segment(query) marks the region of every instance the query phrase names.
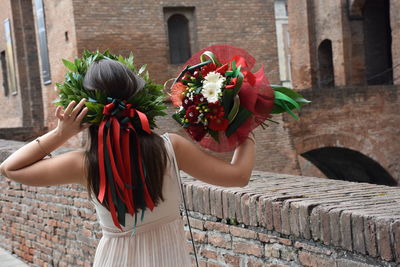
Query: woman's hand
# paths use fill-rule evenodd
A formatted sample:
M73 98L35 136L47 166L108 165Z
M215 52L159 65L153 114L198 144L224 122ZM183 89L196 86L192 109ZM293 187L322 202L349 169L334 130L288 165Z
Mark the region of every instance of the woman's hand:
M62 107L58 106L56 110L55 115L58 119L58 124L55 130L57 134L68 139L83 130L89 127L91 123L82 123L83 118L87 115L88 109L85 105L86 99L82 99L76 106L76 101L71 101L67 107L63 112Z
M0 169L1 173L13 180L27 185L42 186L61 184L78 183L85 184L86 174L84 162L85 156L85 152L71 152L56 156L49 159L42 160L45 154L49 153L61 146L70 138L91 124L86 123L82 124L82 120L86 116L88 109L84 107L85 99L82 99L78 104L71 102L64 111L58 106L55 114L58 119L58 126L44 135L33 141L25 145L15 152L0 165Z

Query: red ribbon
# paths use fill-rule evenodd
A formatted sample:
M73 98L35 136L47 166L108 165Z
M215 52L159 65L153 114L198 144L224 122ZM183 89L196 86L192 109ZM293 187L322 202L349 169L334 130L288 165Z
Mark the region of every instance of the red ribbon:
M136 206L134 202L132 178L132 173L130 143L130 134L135 135L137 151L137 155L140 178L143 184L143 192L146 206L152 211L155 205L147 188L146 184L140 147L139 136L130 119L137 115L140 121L142 130L150 134L151 131L149 122L145 114L133 108L131 104L126 104L115 99L113 102L104 106L103 110L104 118L100 123L98 135L98 154L100 183L99 188L98 199L102 204L106 196L114 224L121 229L117 216L116 203L113 204L111 188L108 183L106 170L107 166L111 167L113 178L113 183L117 193L116 195L124 204L129 214L134 215ZM110 162L106 165L104 153L106 145L108 156ZM121 132L121 121L124 124ZM130 118L126 123L124 118ZM118 120L117 115L122 119ZM106 139L104 145L104 136Z

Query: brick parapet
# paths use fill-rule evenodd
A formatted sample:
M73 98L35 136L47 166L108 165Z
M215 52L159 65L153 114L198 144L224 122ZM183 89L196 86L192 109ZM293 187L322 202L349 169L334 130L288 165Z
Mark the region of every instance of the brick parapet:
M400 263L400 193L399 188L341 181L254 171L249 185L243 188L224 188L203 183L183 174L184 192L196 246L201 266L393 266ZM40 188L25 186L0 178L0 236L2 241L0 246L14 253L33 266L91 266L94 254L101 232L93 206L89 202L84 188L76 185ZM0 145L0 162L24 143L1 140ZM189 251L191 248L190 235L187 231ZM58 153L68 151L62 148Z
M224 188L203 183L188 177L184 178L185 198L189 208L193 229L202 240L195 238L202 260L215 263L223 260L227 248L231 249L242 266L249 266L254 257L259 261L270 264L281 264L285 266L393 266L400 262L400 207L400 188L309 177L296 176L254 171L249 185L244 188ZM217 252L217 260L204 257L201 253L205 249ZM247 243L246 250L241 244Z

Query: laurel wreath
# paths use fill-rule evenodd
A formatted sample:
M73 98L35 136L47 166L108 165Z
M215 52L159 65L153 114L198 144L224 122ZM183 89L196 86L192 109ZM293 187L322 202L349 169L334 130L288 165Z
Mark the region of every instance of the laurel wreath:
M167 108L164 102L163 86L152 82L146 69L146 65L144 65L137 70L137 68L134 63L134 57L132 52L129 57L124 57L120 55L113 55L107 50L102 53L98 51L93 52L85 50L81 58L77 58L72 62L62 58L63 65L68 69L64 82L55 84L59 91L59 99L54 101L55 105L66 108L71 101L78 103L81 99L86 98L85 106L89 109L87 114L83 121L93 124L99 124L103 118L103 108L107 103L107 96L104 91L96 90L86 90L83 85L85 75L90 65L94 62L104 59L109 59L118 61L122 63L135 73L145 80L145 85L143 89L126 100L126 104L132 104L132 107L146 114L152 130L156 128L155 117L168 115L163 111ZM132 121L134 124L140 122Z

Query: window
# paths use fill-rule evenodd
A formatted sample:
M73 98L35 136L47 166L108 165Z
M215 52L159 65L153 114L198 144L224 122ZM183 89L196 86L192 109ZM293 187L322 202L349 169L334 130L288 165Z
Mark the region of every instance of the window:
M7 96L9 95L8 79L7 74L7 66L6 55L5 51L1 51L3 52L0 52L0 58L2 83L4 91L4 95Z
M170 64L181 64L186 62L190 57L192 53L192 49L195 49L195 37L193 33L194 23L194 7L176 7L170 8L166 7L164 10L164 14L166 22L167 34L168 38L169 48Z
M36 17L38 30L39 50L40 57L41 61L41 67L42 77L44 84L48 84L51 83L51 79L50 66L48 52L47 42L46 27L44 14L43 1L41 0L35 0Z
M288 21L287 0L275 0L275 18L277 39L277 43L279 63L279 70L280 78L282 85L286 86L291 87L291 68L290 64L291 59L290 54L290 43L288 27Z
M364 7L364 43L365 51L366 73L367 84L371 85L388 84L393 84L393 73L391 44L392 40L390 24L390 5L389 0L384 0L378 1L366 0Z
M320 88L327 87L333 87L335 86L334 77L333 54L332 49L332 44L331 40L325 39L327 40L322 41L318 49L318 76L319 86Z
M13 95L17 94L17 86L16 73L14 57L13 49L13 45L11 31L11 24L9 19L5 19L4 22L5 32L6 48L4 58L5 56L5 64L7 84L8 91L12 93Z

